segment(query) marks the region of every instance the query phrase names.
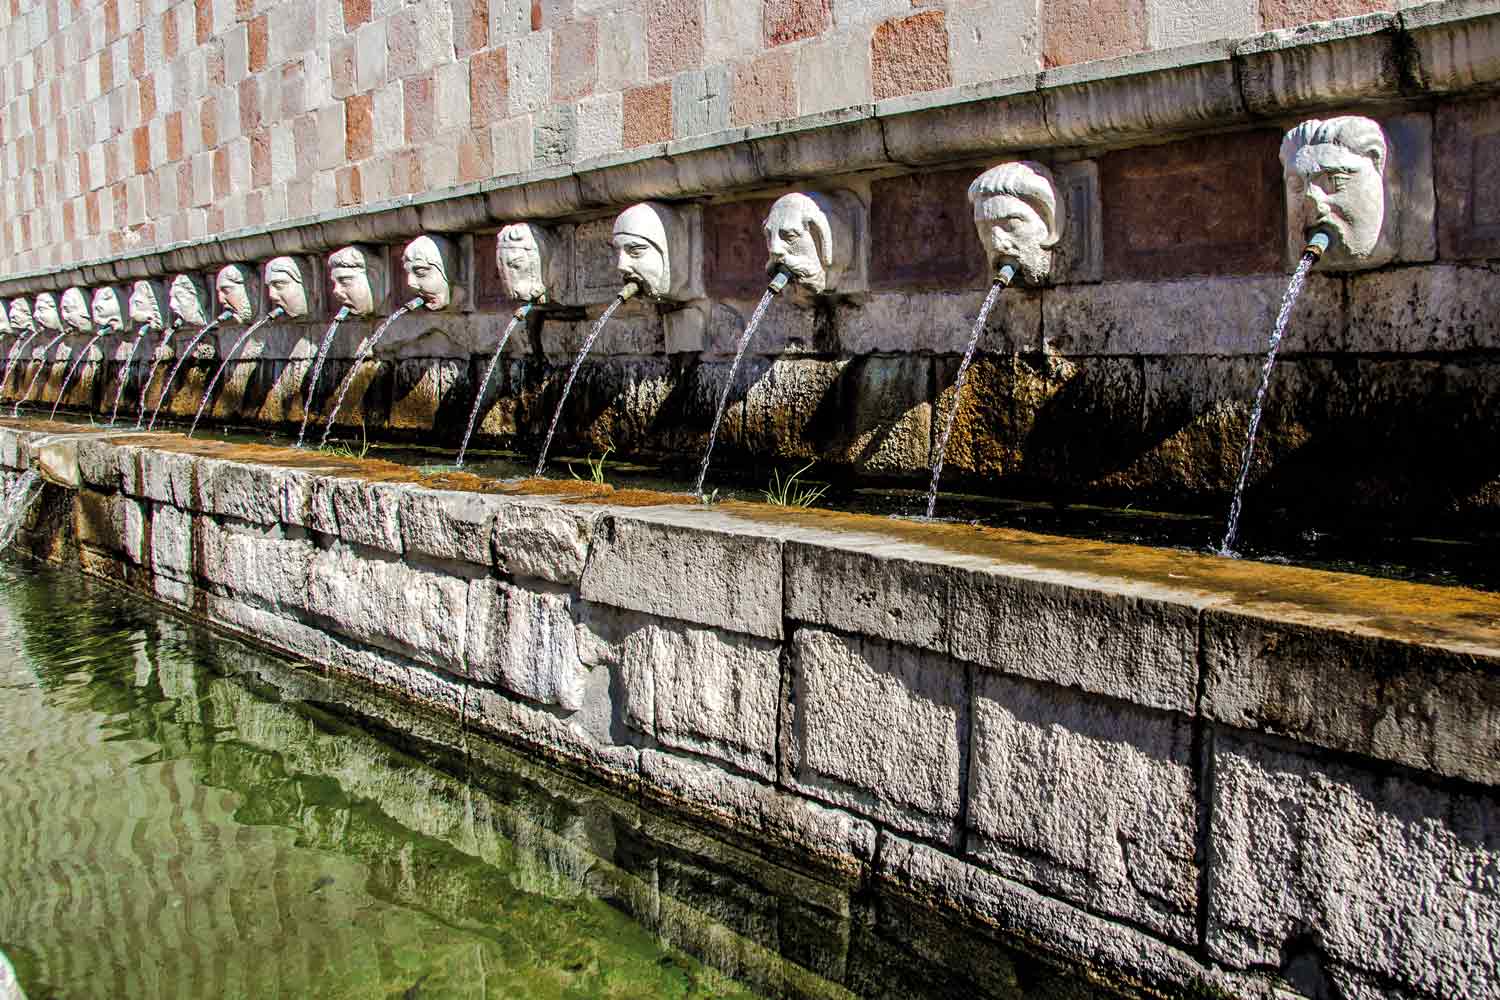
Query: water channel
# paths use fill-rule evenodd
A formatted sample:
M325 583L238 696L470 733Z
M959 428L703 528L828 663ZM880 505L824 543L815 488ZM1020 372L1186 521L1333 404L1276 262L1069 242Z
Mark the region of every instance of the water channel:
M524 760L477 735L166 613L133 594L63 571L7 560L0 570L0 945L29 997L546 997L551 998L946 997L1069 1000L1117 995L1069 969L969 931L903 901L759 856L687 823Z

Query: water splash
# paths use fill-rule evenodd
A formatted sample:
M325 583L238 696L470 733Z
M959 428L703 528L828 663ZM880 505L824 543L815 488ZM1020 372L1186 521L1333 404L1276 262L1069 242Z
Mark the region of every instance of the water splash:
M18 416L20 407L29 400L36 387L42 373L47 368L47 359L51 352L67 333L65 331L58 334L44 346L41 360L32 376L25 393L13 406L12 417Z
M161 362L169 348L171 339L182 324L182 320L178 317L164 333L161 340L153 353L152 363L148 371L147 378L142 388L135 428L139 430L145 419L148 404L149 390Z
M138 329L136 337L131 341L130 348L122 368L119 384L114 402L110 421L108 426L114 426L117 420L118 412L124 394L129 381L134 356L140 344L144 341L147 331L147 327L143 326Z
M304 413L295 447L302 448L318 384L335 335L340 325L351 313L349 306L343 306L337 312L320 343L304 404Z
M32 502L41 489L43 482L40 472L35 468L25 471L6 493L0 503L0 551L7 549L13 541Z
M164 383L151 418L147 426L148 431L153 429L161 408L184 363L191 357L199 344L206 336L224 322L233 317L233 311L225 310L212 321L204 326L191 340L178 358Z
M712 425L708 443L701 464L694 492L696 496L703 496L704 485L714 447L731 391L735 383L735 377L744 355L773 298L785 288L790 279L785 271L778 271L760 300L738 342L735 356L728 374L728 379L721 394Z
M321 438L320 447L325 446L348 391L367 356L373 356L374 349L391 325L399 318L412 310L424 308L424 300L417 296L401 306L379 326L371 337L357 349L354 363L341 385Z
M206 389L191 425L188 437L192 437L217 384L229 365L239 353L250 337L265 324L284 315L284 310L279 305L249 326L233 344L223 359Z
M51 412L51 417L55 418L59 405L66 396L67 389L83 363L87 358L89 353L101 338L105 336L107 331L101 330L94 335L84 346L77 357L73 360L66 373Z
M1309 242L1290 280L1277 316L1264 363L1249 422L1247 440L1242 456L1240 471L1229 511L1226 532L1217 554L1229 557L1237 557L1232 547L1237 535L1243 503L1243 496L1253 457L1255 443L1263 409L1263 403L1283 336L1292 310L1312 267L1327 249L1329 242L1327 235L1318 232Z
M525 320L533 308L533 303L527 302L516 311L499 340L492 358L486 369L480 385L456 461L456 466L461 469L482 405L486 389L508 341L514 332Z
M927 499L925 517L930 519L934 516L939 484L949 443L969 369L980 337L987 324L988 318L999 296L1014 278L1015 269L1008 264L1001 267L980 309L967 346L966 351L957 373L952 400L935 456Z
M593 326L573 364L547 433L534 474L538 477L542 476L545 469L547 455L563 410L564 405L581 364L589 352L596 338L620 306L640 291L640 286L633 281L626 284L620 293Z
M16 361L37 335L35 330L19 340L13 345L5 367L3 377L0 377L0 393L4 392L9 385Z

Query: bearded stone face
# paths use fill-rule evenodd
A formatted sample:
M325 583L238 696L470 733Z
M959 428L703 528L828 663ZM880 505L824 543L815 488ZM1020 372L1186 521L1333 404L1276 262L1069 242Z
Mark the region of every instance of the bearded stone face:
M202 295L196 281L188 275L182 274L175 277L170 287L168 298L169 309L175 319L187 325L201 327L207 323ZM145 317L155 315L159 322L159 309L154 292L148 282L137 282L131 298L131 317L137 324L150 322Z
M121 307L117 293L112 287L104 287L95 291L92 304L92 316L95 326L101 331L120 331L124 324Z
M35 298L33 306L33 317L36 327L43 331L54 333L62 331L62 321L56 300L52 293L40 293Z
M307 295L300 266L296 260L290 257L280 257L269 262L266 267L265 278L268 297L273 306L280 308L287 317L296 319L306 315L308 311Z
M30 303L24 298L18 298L11 301L8 312L9 325L15 334L20 335L32 333L34 329Z
M794 193L782 197L774 204L764 225L768 254L768 271L785 270L799 285L818 294L826 290L828 283L827 261L831 258L830 248L825 246L831 239L832 226L822 208L807 195Z
M1014 265L1025 283L1035 284L1045 279L1051 268L1052 256L1048 243L1049 232L1047 223L1029 202L1013 195L1000 194L985 199L975 206L976 228L986 253L992 274L1006 263Z
M253 319L255 310L248 279L244 270L238 265L230 264L221 269L216 277L216 297L220 309L231 312L235 321L241 323L248 323Z
M498 234L496 246L496 263L503 289L510 300L520 302L544 302L549 296L545 274L546 266L542 239L532 225L524 223L509 225Z
M95 327L89 304L82 289L74 287L68 289L63 293L61 303L61 320L69 330L80 333L87 333Z
M447 308L451 301L451 291L446 268L441 249L432 237L423 236L411 242L403 253L402 262L408 289L421 298L426 309L435 311Z

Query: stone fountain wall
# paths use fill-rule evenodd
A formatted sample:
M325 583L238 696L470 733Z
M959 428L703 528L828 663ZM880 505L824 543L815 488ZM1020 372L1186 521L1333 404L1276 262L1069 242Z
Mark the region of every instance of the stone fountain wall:
M169 147L178 129L150 118L130 133L148 172L108 173L124 160L125 132L60 163L113 179L80 199L41 200L67 214L73 240L45 242L42 209L25 207L50 189L36 150L63 146L62 131L40 143L20 134L43 103L18 89L6 129L18 129L6 155L29 165L34 184L7 185L13 246L0 298L187 272L209 277L222 262L262 262L281 254L303 255L322 288L329 251L352 241L384 248L387 255L421 232L448 233L461 248L457 306L449 315L404 317L361 375L340 436L409 437L455 445L508 306L493 261L494 230L518 218L556 226L571 251L571 309L553 310L508 346L479 440L534 446L550 419L568 362L616 286L608 255L609 217L643 197L689 205L701 220L701 297L677 307L630 303L596 348L561 424L563 449L691 460L702 450L733 347L762 283L761 223L770 198L789 190L848 188L867 209L866 285L801 308L779 300L755 343L720 441L725 469L735 456L783 461L819 458L824 477L921 479L982 292L983 258L970 225L964 187L985 165L1022 154L1049 163L1070 215L1054 285L1011 290L983 338L948 465L952 483L1067 498L1167 499L1219 506L1233 481L1267 334L1289 267L1286 207L1276 161L1277 136L1307 116L1357 112L1377 117L1393 140L1391 179L1411 199L1395 260L1371 272L1315 275L1295 315L1270 397L1253 480L1257 509L1494 520L1500 433L1493 419L1499 332L1492 269L1500 241L1486 181L1495 162L1498 15L1494 3L1436 3L1296 29L1171 48L1185 30L1230 34L1284 24L1284 5L1214 5L1212 17L1173 17L1173 4L1148 2L1123 18L1100 6L1045 3L1017 22L993 5L956 3L914 14L878 6L766 3L761 34L726 27L750 5L708 3L701 19L679 18L672 3L651 5L644 54L612 50L630 33L582 6L555 22L561 8L543 4L534 26L515 19L512 3L434 14L426 5L386 12L355 4L303 27L291 12L185 4L142 29L104 9L59 30L68 48L105 20L112 58L128 66L141 31L167 66L145 75L195 93L201 77L226 76L181 117L183 142L247 133L185 154L173 173L157 133ZM232 370L211 411L216 418L289 428L301 420L303 383L332 308L325 293L302 323L269 323ZM109 351L65 402L99 410L114 402L125 346L103 342ZM188 375L166 409L189 416L235 328L231 325ZM316 406L319 415L370 324L346 322ZM445 143L490 143L476 173L421 170L424 157L465 159ZM150 251L100 240L127 233L141 212L172 227ZM631 86L671 90L672 130L631 104ZM703 37L678 51L661 11ZM9 24L11 40L40 30L43 7ZM14 63L31 80L55 45ZM918 53L947 75L892 66ZM55 363L38 396L55 399L64 365ZM193 191L187 224L166 194ZM766 52L730 58L726 38ZM115 220L80 238L78 218ZM1147 46L1151 51L1093 63L1077 61ZM601 128L589 115L613 107L616 126ZM504 55L504 85L481 69Z
M1500 601L1494 595L1036 536L752 507L628 506L440 488L391 466L153 437L112 439L71 432L46 466L77 468L80 490L49 489L26 520L19 545L31 556L69 564L298 657L339 685L375 684L452 721L655 800L672 803L761 847L775 847L897 892L1159 996L1185 997L1204 983L1237 997L1323 996L1478 1000L1500 991L1500 883ZM0 429L6 486L42 446L36 431Z

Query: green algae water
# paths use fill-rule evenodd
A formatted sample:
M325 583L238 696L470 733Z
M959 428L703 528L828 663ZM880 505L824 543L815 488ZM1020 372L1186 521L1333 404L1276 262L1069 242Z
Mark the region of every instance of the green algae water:
M129 593L59 570L0 561L0 946L30 1000L55 997L585 998L914 997L1080 998L1106 995L1068 969L970 937L940 916L876 898L859 887L799 872L521 758L448 724L166 613Z

